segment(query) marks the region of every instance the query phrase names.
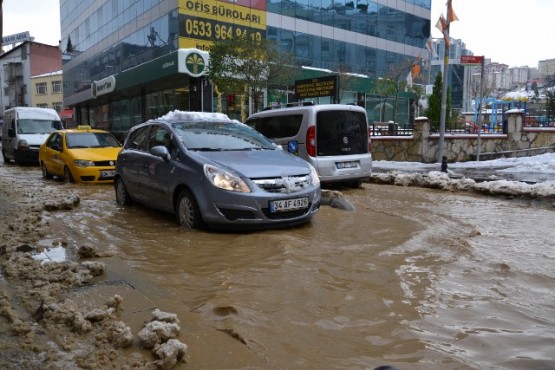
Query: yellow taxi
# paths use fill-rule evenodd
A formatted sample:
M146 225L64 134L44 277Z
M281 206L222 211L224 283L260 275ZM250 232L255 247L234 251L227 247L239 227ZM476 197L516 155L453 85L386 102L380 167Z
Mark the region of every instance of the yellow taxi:
M53 132L39 148L39 160L43 178L47 179L55 176L63 178L68 182L87 183L112 183L114 178L116 160L122 146L115 136L106 131L93 129L89 126L78 126L77 129L58 130Z

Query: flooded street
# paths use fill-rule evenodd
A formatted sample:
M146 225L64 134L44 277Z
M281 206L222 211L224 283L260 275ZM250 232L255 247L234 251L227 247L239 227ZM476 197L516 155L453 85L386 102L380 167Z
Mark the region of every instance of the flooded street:
M72 190L79 194L82 203L74 210L51 213L48 217L52 227L67 238L69 246L94 245L113 251L130 272L139 276L137 288L149 293L154 300L187 319L183 321L182 340L189 344L190 363L179 367L184 369L235 368L304 369L369 369L385 364L401 369L555 369L555 247L554 206L524 201L410 187L365 184L359 189L342 189L343 194L356 208L355 213L323 206L310 225L298 228L234 234L183 230L178 227L174 217L138 206L117 207L112 186L82 186L42 180L39 168L0 164L0 176L10 176L44 183L62 192ZM224 351L229 358L213 358L213 348L195 346L191 339L205 335L210 339L210 331L227 333L238 345L248 348L249 357L231 346ZM196 318L200 324L187 321Z

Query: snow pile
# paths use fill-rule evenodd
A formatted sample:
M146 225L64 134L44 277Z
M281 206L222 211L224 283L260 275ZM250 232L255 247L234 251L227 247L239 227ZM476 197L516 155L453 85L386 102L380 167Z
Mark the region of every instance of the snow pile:
M375 183L425 187L453 191L466 191L492 195L511 196L547 199L555 198L555 153L548 153L529 157L506 158L484 161L457 162L449 164L447 173L437 171L440 164L435 164L412 162L374 161L373 165L374 169L370 182ZM487 181L479 182L472 179L473 173L482 178L487 174L489 179L497 181ZM528 178L538 181L534 184L521 181L511 181L511 177L516 178Z
M535 184L528 184L523 182L502 180L476 183L478 182L468 178L456 179L451 179L447 173L437 171L433 171L426 174L414 173L410 174L394 172L382 173L374 173L371 178L370 182L374 183L404 186L416 186L451 191L474 192L493 195L526 197L535 198L551 198L555 199L555 181L546 182Z
M512 92L508 92L503 96L502 100L509 101L526 101L530 98L529 94L525 91L510 91Z
M134 337L129 326L124 323L120 321L113 321L109 328L108 340L117 348L125 348L130 347L133 343Z
M27 368L148 369L169 369L184 358L187 346L173 338L179 331L177 316L156 311L154 317L164 324L169 323L162 340L158 336L152 350L159 360L153 362L150 353L133 349L134 355L129 357L121 349L138 346L138 341L130 327L118 317L122 308L123 298L116 294L100 305L89 301L80 293L94 286L99 277L106 274L106 264L91 259L113 255L101 245L71 248L64 234L44 239L59 232L52 228L46 211L68 210L79 204L79 197L71 192L43 186L39 183L0 175L0 224L4 225L0 230L0 361L2 368L20 368L23 363ZM68 261L67 257L77 257L77 261Z
M152 313L152 317L150 321L146 323L144 327L138 334L141 344L145 348L150 349L160 359L155 363L159 368L164 370L169 369L176 365L178 361L184 361L184 359L188 346L176 339L180 331L179 320L175 314L168 313L155 309Z
M230 118L226 114L220 113L198 112L193 112L185 111L175 110L169 112L163 116L157 118L161 120L180 121L205 121L216 120L220 121L224 120L226 121L230 121Z

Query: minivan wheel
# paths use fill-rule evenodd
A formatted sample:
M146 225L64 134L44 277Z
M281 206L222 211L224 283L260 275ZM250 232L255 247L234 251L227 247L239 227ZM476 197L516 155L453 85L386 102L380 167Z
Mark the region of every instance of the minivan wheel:
M71 173L70 169L66 166L64 169L64 180L69 183L74 183L75 181L72 174Z
M191 192L187 190L183 190L180 194L178 200L176 209L176 213L178 220L179 224L183 227L187 229L194 229L202 227L202 221L200 213L195 199Z
M45 164L43 163L45 162L41 162L41 170L43 179L51 179L53 176L48 172Z
M5 151L6 150L2 149L2 154L3 160L5 163L9 163L10 161L7 157L5 153Z
M119 206L123 206L131 204L131 199L129 194L122 179L120 177L116 178L115 187L116 202Z

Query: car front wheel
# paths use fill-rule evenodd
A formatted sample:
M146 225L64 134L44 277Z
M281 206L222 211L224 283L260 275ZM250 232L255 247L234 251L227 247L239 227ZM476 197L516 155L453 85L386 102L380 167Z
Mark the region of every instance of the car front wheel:
M116 202L119 206L123 206L131 204L131 199L129 194L122 179L119 176L116 180L115 184Z
M191 192L187 190L183 190L180 194L178 199L176 212L179 224L185 228L190 229L196 229L202 227L202 221L200 213L195 199Z
M6 150L2 149L2 154L3 160L5 163L9 163L10 161L7 157L5 153L5 151Z
M44 162L41 162L41 170L43 179L51 179L53 177L48 171Z
M75 181L73 176L69 168L67 167L65 167L64 170L64 178L66 182L70 183L74 183Z

